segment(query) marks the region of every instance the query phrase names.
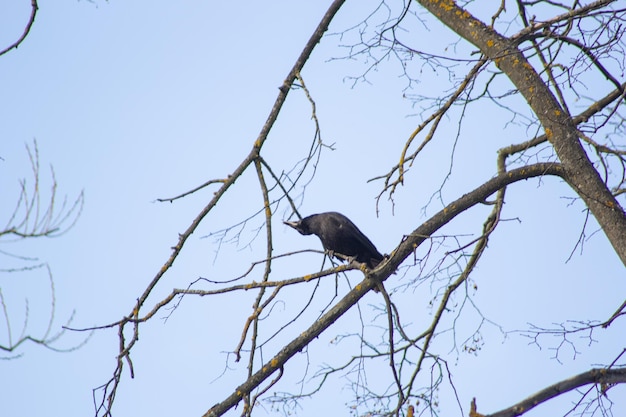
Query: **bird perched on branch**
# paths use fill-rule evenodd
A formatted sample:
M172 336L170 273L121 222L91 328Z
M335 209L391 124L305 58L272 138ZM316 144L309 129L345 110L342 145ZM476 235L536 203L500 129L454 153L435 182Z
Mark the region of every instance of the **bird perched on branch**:
M384 259L383 255L378 251L374 245L357 227L354 223L345 216L336 212L328 212L313 215L306 217L299 221L289 222L283 223L293 228L303 235L308 235L313 234L319 237L325 250L332 256L341 260L346 260L335 255L340 254L365 264L368 268L373 269Z

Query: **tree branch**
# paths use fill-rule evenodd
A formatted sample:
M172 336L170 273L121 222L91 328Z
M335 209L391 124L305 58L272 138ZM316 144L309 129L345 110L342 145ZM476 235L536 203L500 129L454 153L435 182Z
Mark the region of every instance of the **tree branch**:
M538 73L519 49L515 41L500 34L459 6L452 0L431 1L427 0L417 0L421 5L459 35L480 49L483 54L493 61L498 68L503 71L525 99L543 126L547 138L553 146L568 176L570 185L585 202L602 228L622 262L626 265L626 240L622 238L626 233L626 216L622 207L605 184L582 147L576 127L572 119L562 107ZM609 1L599 1L598 5L611 3Z
M601 369L593 369L554 384L545 388L514 405L508 408L492 414L487 415L486 417L517 417L529 411L538 405L562 394L591 383L597 384L610 385L620 383L626 383L626 368L608 369Z
M18 40L3 50L0 51L0 56L6 53L12 49L17 47L22 43L29 33L34 23L38 8L37 0L31 0L31 14L25 28L23 33Z
M334 306L317 320L306 330L288 344L241 385L237 387L233 393L223 401L214 405L203 417L213 417L220 416L240 402L243 397L259 386L276 371L282 368L289 359L303 349L351 308L370 290L378 286L380 281L383 281L393 274L397 268L416 248L434 232L445 225L455 217L469 208L480 203L503 187L520 180L545 175L563 176L564 172L560 164L550 163L541 163L517 169L501 174L489 180L479 187L450 204L419 227L404 240L386 261L370 273Z

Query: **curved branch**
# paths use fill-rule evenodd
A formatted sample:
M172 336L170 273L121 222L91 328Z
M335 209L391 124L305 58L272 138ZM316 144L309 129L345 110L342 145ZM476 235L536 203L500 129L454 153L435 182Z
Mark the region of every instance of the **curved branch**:
M0 56L6 53L12 49L17 47L22 43L29 33L33 24L34 24L35 19L38 8L37 0L31 0L31 14L25 28L23 33L19 39L14 43L3 50L0 51Z
M616 369L593 369L554 384L545 388L507 409L485 416L488 417L516 417L525 413L538 405L562 394L583 386L589 384L601 384L604 386L620 383L626 383L626 368L620 368Z
M600 61L598 57L594 55L590 47L587 46L576 40L569 37L550 32L546 32L544 35L552 39L555 39L571 45L577 48L586 55L591 62L602 74L608 80L623 94L624 90L620 83L606 68Z

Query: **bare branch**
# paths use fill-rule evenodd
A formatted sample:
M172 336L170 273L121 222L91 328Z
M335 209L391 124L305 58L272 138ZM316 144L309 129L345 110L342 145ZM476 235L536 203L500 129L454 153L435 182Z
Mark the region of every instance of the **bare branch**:
M0 56L6 53L12 49L18 47L25 39L29 33L34 23L38 8L37 0L31 0L31 14L25 27L24 31L17 41L12 44L4 49L0 51Z
M489 414L485 417L515 417L524 414L538 405L543 403L562 394L589 384L594 384L609 385L621 383L626 383L626 368L609 369L603 368L590 370L554 384L545 388L514 405L501 411L491 414Z

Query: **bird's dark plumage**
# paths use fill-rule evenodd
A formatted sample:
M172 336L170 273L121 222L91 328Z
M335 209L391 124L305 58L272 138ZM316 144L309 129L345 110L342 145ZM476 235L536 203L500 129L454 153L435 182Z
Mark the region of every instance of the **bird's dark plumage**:
M308 235L313 234L319 237L325 250L354 258L358 262L365 263L369 269L375 268L384 258L369 239L358 229L356 225L345 216L336 212L328 212L309 216L299 221L284 223L295 229L303 235Z

